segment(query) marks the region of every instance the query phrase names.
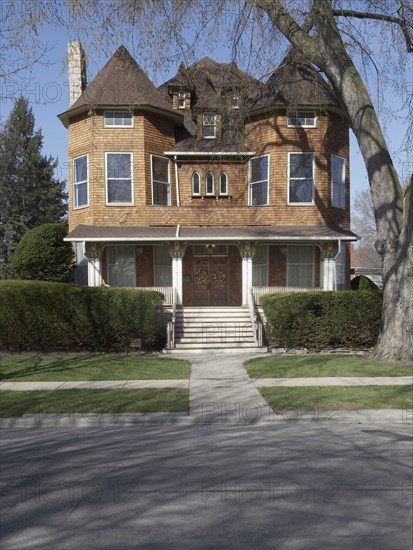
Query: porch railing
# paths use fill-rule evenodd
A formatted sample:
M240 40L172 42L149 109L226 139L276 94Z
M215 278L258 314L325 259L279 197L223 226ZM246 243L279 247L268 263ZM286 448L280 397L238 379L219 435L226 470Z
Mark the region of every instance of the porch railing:
M175 330L176 316L177 294L177 289L172 287L172 313L171 320L167 324L167 349L174 349L175 345Z
M256 304L253 295L252 288L250 288L248 303L251 323L253 329L254 339L257 346L261 347L263 343L263 326L259 315L256 308Z
M275 293L303 292L315 292L324 290L320 288L298 287L278 287L252 287L251 291L254 299L254 303L258 304L259 297L263 295Z
M156 286L152 287L138 287L138 290L142 290L157 291L163 294L164 296L163 305L166 306L173 306L174 296L174 291L173 287L163 287Z

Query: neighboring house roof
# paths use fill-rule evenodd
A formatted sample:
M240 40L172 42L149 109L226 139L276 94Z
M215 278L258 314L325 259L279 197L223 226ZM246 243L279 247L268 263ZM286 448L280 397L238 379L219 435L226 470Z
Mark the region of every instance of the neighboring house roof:
M178 119L182 119L182 114L172 110L170 103L163 96L124 46L120 46L114 54L71 107L65 112L58 116L64 123L71 116L90 108L102 106L107 107L125 106L132 107L149 107L153 109L160 110Z
M356 240L356 235L350 231L339 228L320 226L227 226L214 227L204 226L199 227L189 226L172 226L168 227L150 226L101 226L79 225L66 236L65 241L89 241L104 242L137 241L146 241L185 240L201 241L212 240L219 241L230 240L287 241L324 241L341 239L347 241Z
M309 61L299 52L295 49L291 48L279 66L264 86L262 96L255 104L252 111L255 111L277 106L308 106L321 107L332 106L341 108L341 105L331 86L321 77L319 73Z

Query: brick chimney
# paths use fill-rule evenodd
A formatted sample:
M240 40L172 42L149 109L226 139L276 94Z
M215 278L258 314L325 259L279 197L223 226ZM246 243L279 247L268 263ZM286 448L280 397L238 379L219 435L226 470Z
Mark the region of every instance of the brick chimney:
M68 62L69 84L69 106L72 106L82 93L86 86L86 65L85 54L79 41L70 41L68 44Z

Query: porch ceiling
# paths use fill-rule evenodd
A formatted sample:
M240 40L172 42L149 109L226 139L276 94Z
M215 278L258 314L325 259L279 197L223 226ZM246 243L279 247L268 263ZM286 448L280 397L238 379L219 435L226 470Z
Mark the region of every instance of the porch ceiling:
M354 241L358 238L353 232L337 227L333 228L324 226L241 226L237 227L181 226L167 227L145 226L133 226L129 227L121 226L101 226L79 225L66 236L65 241L116 242L138 241L143 242L172 241L248 241L252 240L259 241L326 241L335 240Z

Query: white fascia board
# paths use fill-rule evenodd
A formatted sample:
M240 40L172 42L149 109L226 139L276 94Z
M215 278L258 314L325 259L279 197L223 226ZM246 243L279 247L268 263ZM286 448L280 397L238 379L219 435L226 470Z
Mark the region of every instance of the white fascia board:
M254 156L257 154L254 152L192 152L170 151L165 151L163 155L186 156Z
M64 237L64 242L162 242L169 241L173 242L178 241L198 242L202 241L209 242L224 241L228 242L239 241L271 241L294 242L300 241L305 242L335 241L339 240L346 241L356 241L358 237L346 236L336 236L338 237L328 236L323 237L315 236L306 237L298 236L238 236L224 237L220 236L214 237L210 236L200 237L167 237L105 237L98 238L94 237L86 238L77 237L73 238Z

